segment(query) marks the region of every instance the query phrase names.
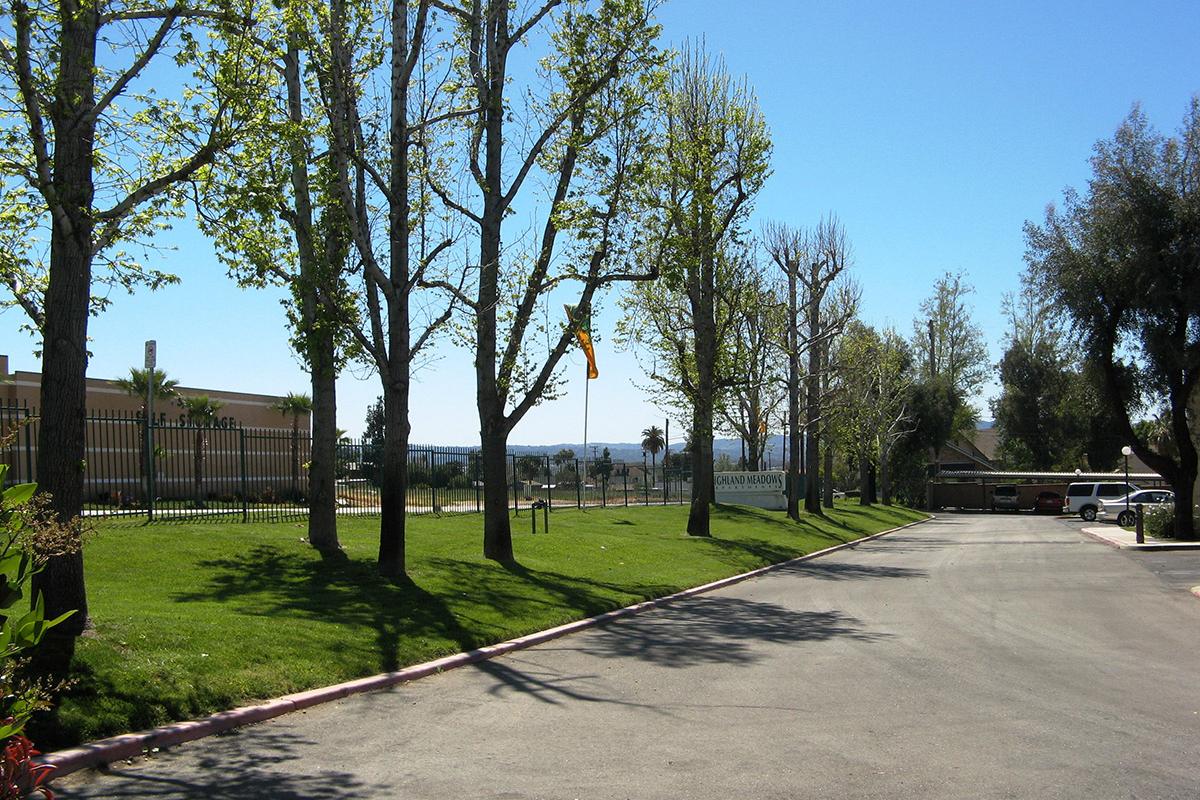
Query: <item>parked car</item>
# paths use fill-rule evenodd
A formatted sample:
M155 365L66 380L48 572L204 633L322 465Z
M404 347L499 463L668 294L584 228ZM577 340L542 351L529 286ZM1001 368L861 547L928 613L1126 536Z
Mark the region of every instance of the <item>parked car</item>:
M1120 526L1125 527L1133 526L1136 522L1136 506L1140 504L1146 507L1152 507L1164 505L1170 505L1174 503L1174 493L1168 490L1152 489L1133 492L1126 497L1102 500L1095 519L1102 520L1115 519Z
M1089 522L1095 520L1101 500L1111 500L1124 497L1125 495L1140 490L1136 485L1119 482L1084 482L1069 484L1062 512L1066 514L1078 514L1085 521Z
M1043 512L1057 514L1061 513L1063 508L1064 502L1062 495L1056 492L1050 491L1044 491L1039 493L1035 501L1034 510L1037 514Z
M993 512L999 510L1019 510L1019 493L1016 485L996 485L992 491L991 509Z

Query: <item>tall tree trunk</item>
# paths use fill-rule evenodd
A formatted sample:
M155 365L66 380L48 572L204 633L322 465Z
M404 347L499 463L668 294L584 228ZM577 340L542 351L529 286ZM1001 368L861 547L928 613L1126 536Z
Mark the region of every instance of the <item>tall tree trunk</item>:
M693 487L687 529L689 535L706 537L711 535L710 522L710 505L715 497L713 453L713 416L715 384L716 334L715 303L715 254L710 246L702 256L696 282L691 289L697 378L693 417Z
M409 389L407 375L389 376L384 385L384 435L382 480L380 490L381 504L380 541L378 557L378 570L382 576L395 578L405 575L406 498L408 481L407 459L410 428L408 417Z
M859 505L864 506L870 505L872 501L870 482L870 464L868 459L864 456L860 455L858 459L859 483Z
M309 359L313 400L311 446L309 476L309 507L308 538L311 545L321 551L335 551L339 549L336 516L336 471L337 449L336 406L336 371L332 336L324 335L318 345L310 348Z
M503 184L503 130L505 113L504 98L506 75L506 56L499 51L486 54L486 88L483 114L484 163L483 212L480 217L480 275L476 313L476 383L484 477L484 556L499 561L511 561L513 556L505 462L509 428L504 412L510 387L499 385L497 379L497 313L503 218L505 211L501 195ZM494 33L497 46L507 47L508 4L500 2L489 12L488 25Z
M85 439L87 344L93 240L92 204L95 126L89 115L95 103L94 86L95 55L100 8L99 4L58 4L62 35L59 45L59 90L49 111L54 126L53 191L59 207L52 209L49 282L45 293L37 475L40 491L51 493L50 507L61 522L68 523L81 515L86 464ZM82 550L52 558L33 580L33 593L42 595L47 619L75 609L76 614L48 633L38 656L39 665L48 671L65 674L74 651L74 638L84 631L88 615Z
M482 419L483 414L481 409L481 460L483 473L484 515L484 557L502 562L510 562L514 559L508 503L509 486L507 475L506 432L503 420L499 415L492 415L486 419Z
M890 448L881 446L879 460L879 474L880 492L883 506L892 506L891 477L891 472L889 463L890 457Z
M312 397L312 421L308 496L309 506L308 539L311 546L324 552L339 550L336 525L336 379L337 373L336 342L333 330L337 322L323 303L321 293L322 277L331 285L344 265L344 238L337 235L335 228L346 221L336 210L336 204L326 210L334 222L325 226L325 260L319 264L311 195L307 143L297 140L292 147L290 168L295 210L295 237L299 259L299 279L296 292L303 329L300 333L304 358L310 373ZM298 24L288 28L289 43L284 68L290 120L299 127L304 121L303 94L300 72L300 52L304 33Z
M821 514L820 496L821 480L821 454L819 428L820 410L820 345L815 342L810 345L809 358L809 373L807 377L806 398L806 422L808 435L807 442L805 510L810 513ZM810 312L810 332L816 330L819 324L815 310Z
M788 378L787 388L788 400L788 439L787 504L787 514L792 520L800 521L800 487L801 457L800 438L801 434L800 415L799 337L797 316L798 312L798 263L792 263L788 269L788 328L787 332Z
M825 443L823 458L824 458L824 464L822 484L822 503L825 508L833 508L833 495L834 449L832 444L828 439Z

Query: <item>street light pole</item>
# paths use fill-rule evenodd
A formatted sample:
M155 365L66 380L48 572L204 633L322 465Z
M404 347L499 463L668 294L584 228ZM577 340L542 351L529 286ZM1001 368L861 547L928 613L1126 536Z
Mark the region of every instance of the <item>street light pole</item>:
M1124 465L1126 492L1125 501L1127 516L1130 509L1130 496L1129 473L1128 460L1133 451L1129 445L1122 447L1121 451L1124 458Z

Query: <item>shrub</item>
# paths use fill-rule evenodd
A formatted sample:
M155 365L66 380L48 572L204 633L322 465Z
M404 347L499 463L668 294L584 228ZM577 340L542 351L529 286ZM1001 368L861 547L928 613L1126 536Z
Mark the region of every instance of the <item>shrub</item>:
M36 792L40 793L48 800L53 800L55 794L44 783L54 770L53 766L34 763L33 758L41 753L33 747L32 741L21 735L14 735L6 742L0 760L0 800L24 800Z
M1149 536L1162 539L1167 538L1174 538L1175 534L1174 525L1174 505L1167 504L1152 508L1144 513L1144 533Z
M1175 539L1175 509L1173 504L1167 504L1146 511L1144 517L1144 531L1146 535L1162 539ZM1193 522L1195 527L1200 528L1200 506L1195 506L1193 510Z

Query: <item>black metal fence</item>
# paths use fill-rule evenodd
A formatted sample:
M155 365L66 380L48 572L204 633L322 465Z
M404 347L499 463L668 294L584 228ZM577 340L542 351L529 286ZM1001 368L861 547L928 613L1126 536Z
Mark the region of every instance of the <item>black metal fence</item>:
M235 425L198 426L157 419L148 426L140 413L92 412L86 418L84 515L141 521L172 520L280 521L308 516L307 466L312 449L308 431L246 428ZM683 503L690 499L690 484L683 469L655 464L581 460L546 453L509 454L506 481L514 512L543 500L553 508ZM482 482L479 451L475 448L409 445L407 512L411 514L465 513L482 511ZM343 438L337 443L335 472L338 513L344 515L371 515L380 513L381 443ZM36 475L38 415L26 407L0 406L0 433L9 432L9 441L0 453L0 462L9 464L7 484L33 481Z

